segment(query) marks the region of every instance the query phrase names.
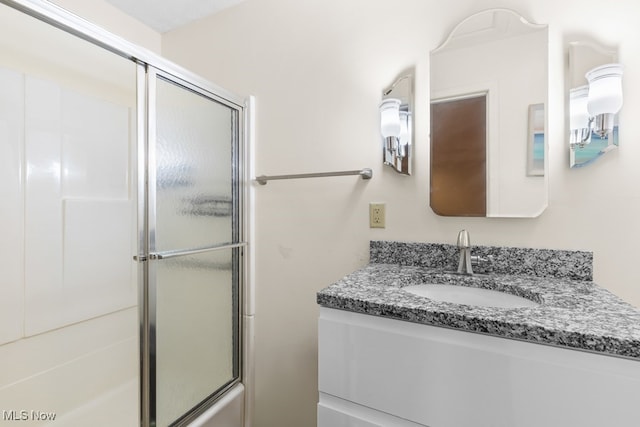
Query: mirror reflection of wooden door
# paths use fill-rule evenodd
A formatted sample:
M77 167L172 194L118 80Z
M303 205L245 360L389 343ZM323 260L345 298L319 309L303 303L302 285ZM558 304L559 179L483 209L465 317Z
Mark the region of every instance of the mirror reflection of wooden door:
M486 172L486 139L487 129L486 110L486 95L431 103L431 167L430 204L433 211L440 216L486 216L487 185Z

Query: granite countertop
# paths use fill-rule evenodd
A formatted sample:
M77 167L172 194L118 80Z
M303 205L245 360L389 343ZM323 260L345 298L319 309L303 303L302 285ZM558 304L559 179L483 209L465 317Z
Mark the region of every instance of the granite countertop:
M495 336L569 348L640 360L640 311L591 281L592 255L587 252L542 250L516 248L474 247L473 252L495 259L487 272L470 276L454 274L458 249L450 245L389 242L373 241L371 245L371 263L317 293L317 301L321 306L472 332L488 334ZM502 308L474 306L436 301L404 291L403 287L422 283L454 284L498 290L527 298L539 303L537 307L517 308Z

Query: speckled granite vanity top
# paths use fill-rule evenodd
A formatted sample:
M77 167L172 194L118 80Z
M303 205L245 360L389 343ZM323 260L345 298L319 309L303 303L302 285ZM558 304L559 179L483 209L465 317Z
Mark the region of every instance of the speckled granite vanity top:
M483 273L468 276L451 273L457 269L457 248L452 245L372 241L370 247L371 263L317 293L317 302L322 306L361 313L533 342L602 353L640 360L640 311L592 282L592 253L586 252L473 246L472 254L492 259ZM540 303L538 307L520 308L499 308L474 306L435 301L403 291L403 287L422 283L441 283L494 289L524 297Z

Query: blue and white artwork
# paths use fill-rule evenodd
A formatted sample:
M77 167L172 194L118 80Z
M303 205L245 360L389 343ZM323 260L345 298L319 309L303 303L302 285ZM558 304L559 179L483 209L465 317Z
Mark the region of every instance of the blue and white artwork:
M529 130L527 152L527 176L544 176L545 164L545 149L546 145L545 140L545 113L544 104L533 104L529 106Z

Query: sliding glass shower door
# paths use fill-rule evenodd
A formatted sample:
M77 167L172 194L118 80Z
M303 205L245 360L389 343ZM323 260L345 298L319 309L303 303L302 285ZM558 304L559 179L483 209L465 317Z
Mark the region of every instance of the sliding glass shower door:
M213 412L231 408L237 425L242 424L241 341L240 303L244 266L242 169L244 100L163 59L119 38L44 0L0 0L0 194L4 195L0 216L0 255L4 261L0 287L0 366L0 397L5 421L24 421L27 413L67 426L93 425L154 427L185 425L214 404Z
M147 398L149 424L158 426L181 425L240 380L240 317L239 312L241 259L243 247L240 234L239 147L241 116L238 108L200 89L149 67L148 77L149 131L148 162L147 238L148 252L146 289L147 308L143 314L146 320L144 341L148 351L147 369L142 375L148 379Z

